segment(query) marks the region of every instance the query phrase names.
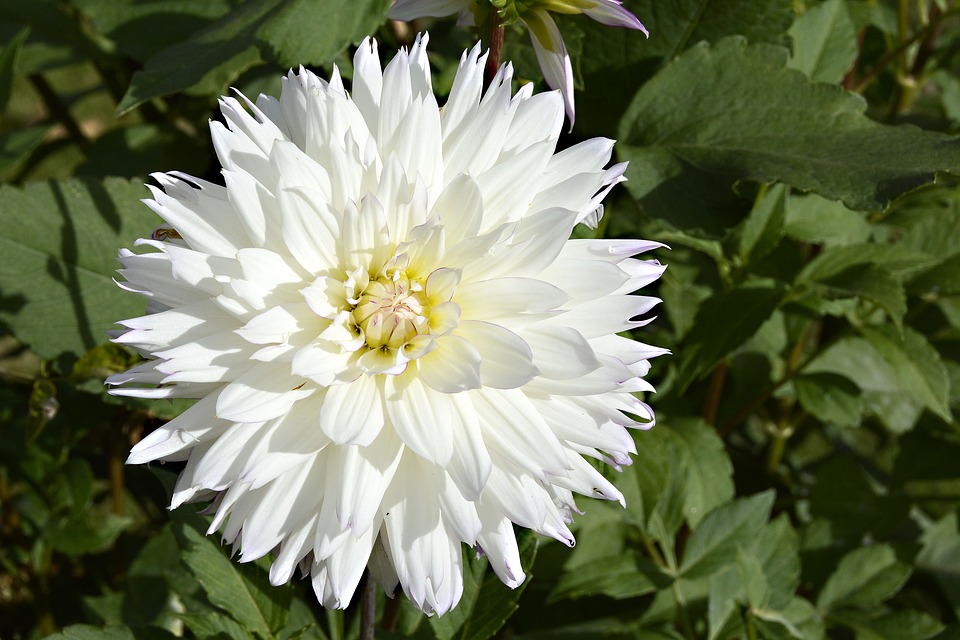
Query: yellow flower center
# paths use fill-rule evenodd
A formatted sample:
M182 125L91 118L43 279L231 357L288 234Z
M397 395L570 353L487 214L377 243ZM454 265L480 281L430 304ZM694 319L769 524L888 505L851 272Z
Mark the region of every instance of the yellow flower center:
M429 321L426 315L428 305L422 283L408 278L405 272L399 270L370 282L364 290L353 312L353 316L364 335L367 346L372 349L384 347L397 350L417 335L429 332Z

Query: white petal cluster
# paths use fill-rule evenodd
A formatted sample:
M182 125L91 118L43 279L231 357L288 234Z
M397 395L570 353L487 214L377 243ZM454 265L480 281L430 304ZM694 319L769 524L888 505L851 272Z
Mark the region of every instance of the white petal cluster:
M137 241L151 250L120 253L124 288L148 297L148 315L124 321L115 341L142 352L148 362L108 380L113 393L146 398L198 398L198 403L136 444L128 461L186 460L171 505L212 500L213 525L247 562L273 552L272 583L285 583L299 565L326 607L346 607L367 567L389 593L398 586L423 611L443 613L455 606L462 592L462 542L485 553L498 577L512 587L524 579L513 528L515 523L572 545L573 493L623 502L622 494L584 458L628 465L635 445L627 428L651 425L654 414L633 393L652 390L642 378L659 349L615 335L639 325L658 299L628 294L661 276L663 265L630 257L660 246L648 241L567 240L574 226L595 212L607 190L623 179L624 164L605 168L614 143L596 138L555 154L565 108L558 93L533 95L529 84L513 95L508 64L484 93L480 47L463 55L449 99L441 109L434 98L424 36L382 70L375 43L367 38L356 53L352 90L348 95L336 70L328 83L303 68L285 77L281 97L220 101L225 123L210 124L225 187L179 173L158 174L149 206L166 221L162 237Z

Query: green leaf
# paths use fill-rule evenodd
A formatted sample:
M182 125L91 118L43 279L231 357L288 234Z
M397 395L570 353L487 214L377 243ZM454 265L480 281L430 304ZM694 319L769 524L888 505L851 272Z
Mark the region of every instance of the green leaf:
M117 113L121 115L150 99L181 91L202 95L220 95L245 70L266 61L277 61L282 66L326 63L348 46L356 43L382 23L389 2L385 0L359 0L347 4L334 0L247 0L236 9L198 32L150 57L143 70L136 73L126 94L117 107Z
M724 358L750 338L771 315L780 303L783 290L777 286L753 284L720 293L706 300L700 307L682 350L682 357L677 385L682 389L711 370Z
M109 178L103 181L77 178L71 180L29 184L26 188L0 186L0 218L13 223L4 225L0 241L0 319L39 355L51 359L66 351L79 354L106 340L106 332L118 320L141 315L145 307L143 299L120 289L113 281L118 264L116 258L118 247L131 245L136 238L148 235L160 220L139 201L146 193L141 183Z
M783 514L774 520L766 524L749 548L750 553L760 562L765 578L768 591L764 607L771 610L781 610L789 606L800 580L801 568L799 553L799 537L792 527L787 514Z
M550 600L573 599L590 596L603 595L616 599L632 598L669 587L671 579L648 559L636 553L629 552L597 558L585 565L576 567L562 576L551 593ZM584 542L581 536L580 544Z
M829 298L847 298L854 297L874 302L884 310L898 329L902 328L903 317L907 310L906 298L902 284L888 271L873 264L862 264L852 266L836 274L816 281L823 286L824 295Z
M850 378L834 373L825 372L799 375L794 381L798 400L805 410L824 423L840 426L855 426L859 424L864 407L860 388Z
M18 32L16 36L0 49L0 115L6 112L10 97L14 78L17 67L17 63L21 48L23 44L28 36L30 31L29 27L24 27Z
M40 145L50 129L50 125L44 124L33 127L0 133L0 170L13 166L27 159L32 152Z
M162 629L151 629L148 635L141 635L126 627L114 627L110 626L101 628L89 625L82 624L68 626L58 633L48 636L45 640L142 640L161 640L172 639L176 637L169 632Z
M629 162L627 186L649 214L664 219L677 226L721 233L730 220L722 216L736 181L780 182L842 201L853 209L883 209L897 195L933 181L939 172L960 173L960 144L947 136L907 126L892 127L878 124L865 116L866 101L839 88L812 82L802 74L786 67L786 50L763 44L748 45L741 39L729 38L711 47L692 47L641 87L620 124L620 155Z
M788 204L785 223L786 236L808 243L824 244L828 246L865 243L869 236L871 228L864 214L853 211L839 202L825 199L815 194L792 195Z
M849 15L846 0L828 0L823 3L809 8L806 13L799 17L787 32L794 44L789 66L802 72L815 82L839 83L854 64L858 53L856 28Z
M916 566L918 570L933 576L939 585L942 593L955 616L960 616L960 530L957 513L953 511L928 527L921 537L922 547L916 559Z
M949 403L949 380L948 373L937 351L922 334L908 327L904 327L902 338L898 336L888 326L862 326L861 331L881 356L894 368L904 391L921 401L928 409L949 423L952 419Z
M302 64L320 65L329 61L349 45L358 43L364 36L374 33L383 22L392 0L354 0L347 4L337 0L285 0L257 34L272 47L271 57L285 68Z
M784 226L785 214L788 204L789 190L783 185L774 185L764 189L744 223L740 237L739 254L745 264L763 257L775 248L784 234Z
M87 60L97 58L99 52L93 42L81 30L79 22L71 15L68 7L52 0L34 0L30 2L0 2L0 43L11 43L26 26L31 32L21 48L17 69L20 74L28 75Z
M960 253L958 253L913 277L907 282L907 290L911 293L920 295L927 294L934 294L938 296L952 296L960 294Z
M821 591L817 600L817 609L828 611L849 607L867 608L878 605L898 592L909 577L912 571L911 567L897 560L894 550L885 543L872 546L855 549L843 557Z
M688 541L680 567L680 574L685 578L689 579L711 575L722 568L735 562L738 546L749 545L767 522L775 495L772 490L749 497L737 499L716 509L709 514L692 533Z
M660 425L660 429L668 429L677 435L687 458L687 473L684 503L684 515L691 528L696 528L708 513L733 498L734 490L732 476L733 468L723 442L714 428L701 419L669 419L669 426Z
M256 41L256 31L284 0L247 0L235 10L198 32L150 57L142 69L134 74L129 87L116 109L119 117L148 100L181 91L188 91L197 95L219 95L243 71L264 61Z
M202 3L191 0L164 0L148 2L137 0L74 0L74 4L84 13L95 29L113 41L119 51L139 61L144 61L154 54L185 39L187 35L195 33L227 14L237 2L229 0L206 0ZM163 28L150 28L151 23L162 22Z
M270 586L266 569L251 563L240 565L230 560L212 540L190 526L182 526L176 532L183 550L181 557L183 563L196 577L204 589L210 602L231 615L244 629L263 638L272 638L274 632L285 625L291 598L290 588Z
M521 564L527 571L527 577L523 584L512 590L506 587L492 572L488 572L482 583L479 596L469 618L460 630L457 637L463 640L486 640L496 634L510 617L519 608L518 602L521 595L532 578L531 568L536 557L538 542L536 534L525 532L518 536Z

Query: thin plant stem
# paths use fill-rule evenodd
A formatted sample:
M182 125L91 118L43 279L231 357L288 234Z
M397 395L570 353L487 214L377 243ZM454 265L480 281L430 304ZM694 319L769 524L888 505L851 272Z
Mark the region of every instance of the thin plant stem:
M486 66L486 80L489 85L493 80L496 75L501 63L503 50L504 32L504 27L500 17L496 10L492 10L490 20L490 30L489 53Z
M718 411L726 378L728 367L727 361L723 360L712 372L709 384L708 395L704 409L704 420L711 425L715 424Z
M374 640L375 635L376 617L376 602L377 598L376 589L376 582L367 570L365 572L364 583L360 605L360 640Z

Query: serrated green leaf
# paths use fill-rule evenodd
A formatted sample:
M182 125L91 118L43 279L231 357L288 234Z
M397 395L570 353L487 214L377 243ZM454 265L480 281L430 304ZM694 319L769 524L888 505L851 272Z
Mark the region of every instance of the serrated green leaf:
M257 33L273 49L271 57L285 67L307 64L318 65L329 61L349 45L358 43L364 36L374 33L383 22L392 0L355 0L347 4L334 0L286 0Z
M604 90L607 87L636 87L662 60L668 61L685 49L702 41L715 42L727 36L737 34L745 36L750 42L785 43L784 33L795 16L790 5L779 0L740 0L736 2L711 2L707 0L677 0L667 3L650 0L639 0L625 4L647 27L650 38L629 29L611 29L607 25L581 18L577 23L584 34L583 41L587 43L578 61L586 90L577 94L577 129L592 135L615 136L616 121L609 115L623 113L630 99L629 92Z
M291 597L290 588L270 586L266 570L254 564L239 565L231 561L211 539L189 526L181 526L176 532L182 548L181 560L203 587L210 602L229 614L248 632L263 638L273 638L273 632L284 626Z
M885 326L863 326L860 330L876 350L896 371L903 390L917 398L929 409L948 422L952 419L948 401L949 393L949 380L947 371L937 351L922 334L908 327L904 327L902 338L894 334L892 329Z
M839 426L854 426L859 424L864 407L860 388L847 377L837 374L824 372L801 375L794 380L798 400L803 408L822 422Z
M732 478L733 468L723 443L715 429L701 419L674 419L669 422L669 429L679 437L688 460L684 505L684 515L691 528L696 528L703 519L710 511L733 498L734 490ZM668 428L661 424L661 429Z
M926 614L916 610L900 610L890 612L879 616L859 611L847 611L831 614L831 620L838 625L850 628L855 632L857 640L928 640L943 629L943 624Z
M0 319L39 355L51 359L66 351L79 354L107 340L106 332L118 320L143 314L144 300L119 289L113 281L118 265L116 258L118 247L131 245L135 239L149 234L160 219L139 201L146 193L141 183L109 178L102 182L92 179L76 178L71 180L33 183L22 189L10 186L0 186L0 219L7 221L0 238Z
M862 98L829 85L813 83L802 74L786 67L786 50L763 44L747 45L742 39L730 38L715 45L692 47L641 87L622 120L619 132L621 157L630 161L627 186L648 212L679 227L700 228L721 234L728 221L722 217L733 184L740 180L783 183L843 201L853 209L881 209L900 194L932 181L939 172L960 173L960 143L946 136L909 127L890 127L873 122L864 114L866 103Z
M793 42L792 51L789 66L802 72L812 80L819 82L834 83L840 82L853 65L858 55L857 38L857 30L850 17L845 0L828 0L820 4L809 8L806 13L799 17L787 32Z
M691 579L710 575L735 562L738 546L751 544L768 519L775 495L772 490L749 497L737 499L716 509L709 514L692 533L688 541L680 567L680 573L684 578Z
M894 550L886 543L872 546L855 549L842 558L822 589L817 600L817 609L828 611L845 607L874 607L898 592L912 573L911 567L897 560Z
M792 527L786 513L765 525L748 550L761 564L768 588L768 598L763 608L770 610L782 610L788 606L800 581L801 565L798 548L799 544L799 537Z
M720 293L708 299L701 305L684 345L677 384L682 389L711 370L724 358L750 338L771 315L780 303L783 290L777 286L756 284L745 286Z

